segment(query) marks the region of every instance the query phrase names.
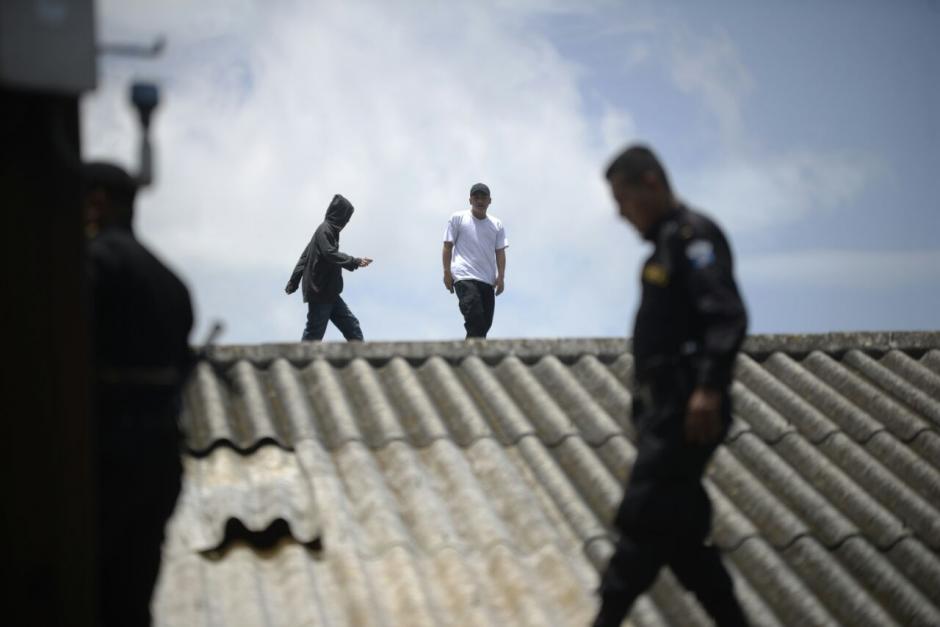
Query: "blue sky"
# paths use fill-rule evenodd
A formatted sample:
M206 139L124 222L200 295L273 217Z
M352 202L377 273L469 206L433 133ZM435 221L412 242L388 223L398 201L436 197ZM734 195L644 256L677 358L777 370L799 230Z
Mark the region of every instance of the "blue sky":
M627 334L638 297L638 266L648 249L616 215L600 173L616 151L634 140L649 143L661 154L679 196L720 220L737 252L738 274L755 333L936 329L940 300L940 260L937 174L940 170L940 4L934 0L757 3L501 1L461 2L302 2L106 0L98 3L99 40L110 41L168 37L168 51L157 61L104 58L99 68L99 89L82 102L85 156L133 164L136 135L124 92L133 78L153 78L163 85L164 102L155 119L159 184L140 198L136 225L140 236L185 277L196 300L198 342L213 319L226 323L224 342L296 341L303 328L305 306L282 291L293 265L335 192L346 194L358 209L341 242L348 253L376 258L374 266L347 275L345 296L369 340L460 338L463 330L455 298L441 286L440 241L447 216L466 207L469 184L482 179L494 190L491 211L505 222L510 240L506 293L499 297L492 337L610 336Z

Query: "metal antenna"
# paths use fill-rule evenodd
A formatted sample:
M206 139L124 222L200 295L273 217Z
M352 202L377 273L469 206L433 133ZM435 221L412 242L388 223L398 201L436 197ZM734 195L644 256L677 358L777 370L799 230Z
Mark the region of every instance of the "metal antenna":
M130 99L137 111L141 128L140 153L139 171L137 175L138 188L148 187L153 181L153 152L150 137L150 123L152 114L159 103L159 88L154 83L136 82L131 85Z
M136 82L131 85L130 94L130 99L138 114L141 130L139 171L136 177L138 188L142 189L152 184L154 178L153 171L153 151L150 139L150 121L153 112L159 104L159 89L156 84L144 82ZM159 34L150 45L123 42L98 44L96 48L98 55L108 55L149 59L154 59L162 54L166 46L166 37Z
M144 58L154 58L161 55L166 45L166 37L159 34L151 45L129 43L125 42L98 44L97 49L98 55L107 55L131 57Z

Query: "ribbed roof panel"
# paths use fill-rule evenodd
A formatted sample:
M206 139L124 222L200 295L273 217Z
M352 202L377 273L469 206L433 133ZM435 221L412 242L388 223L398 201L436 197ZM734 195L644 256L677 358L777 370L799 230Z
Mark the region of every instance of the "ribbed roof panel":
M390 344L312 344L218 348L198 368L187 392L183 422L189 439L184 490L168 531L163 570L155 599L155 620L163 625L586 625L595 609L594 589L614 545L612 522L635 452L629 416L633 362L624 340L527 340ZM707 484L715 504L712 540L723 550L748 613L757 625L819 624L927 625L940 623L940 509L940 333L749 337L736 368L735 425L707 472ZM708 625L705 614L666 570L630 617L636 625Z

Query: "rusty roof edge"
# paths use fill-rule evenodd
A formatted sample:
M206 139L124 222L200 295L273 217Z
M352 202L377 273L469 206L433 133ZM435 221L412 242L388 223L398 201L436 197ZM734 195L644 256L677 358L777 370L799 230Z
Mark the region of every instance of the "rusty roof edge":
M398 357L408 360L424 360L434 356L450 361L458 361L472 355L487 360L496 360L512 355L524 360L534 360L550 354L561 359L575 359L584 355L593 355L603 359L612 359L630 350L630 340L626 338L602 338L538 338L482 340L365 342L313 342L219 345L209 348L209 359L222 366L244 359L257 364L267 364L280 358L296 363L306 363L318 358L334 361L348 361L358 358L374 361L385 361ZM813 334L757 334L746 337L743 351L757 358L776 352L800 355L819 350L828 353L841 353L855 349L870 352L883 352L891 350L922 351L940 348L940 331L884 331L880 332L840 332Z

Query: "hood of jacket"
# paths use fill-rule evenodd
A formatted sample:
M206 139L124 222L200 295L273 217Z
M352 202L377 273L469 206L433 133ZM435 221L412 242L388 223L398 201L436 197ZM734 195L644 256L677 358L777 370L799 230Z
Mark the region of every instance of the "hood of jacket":
M325 222L339 230L341 230L349 221L354 211L354 207L346 198L339 194L335 194L327 209L325 217Z

